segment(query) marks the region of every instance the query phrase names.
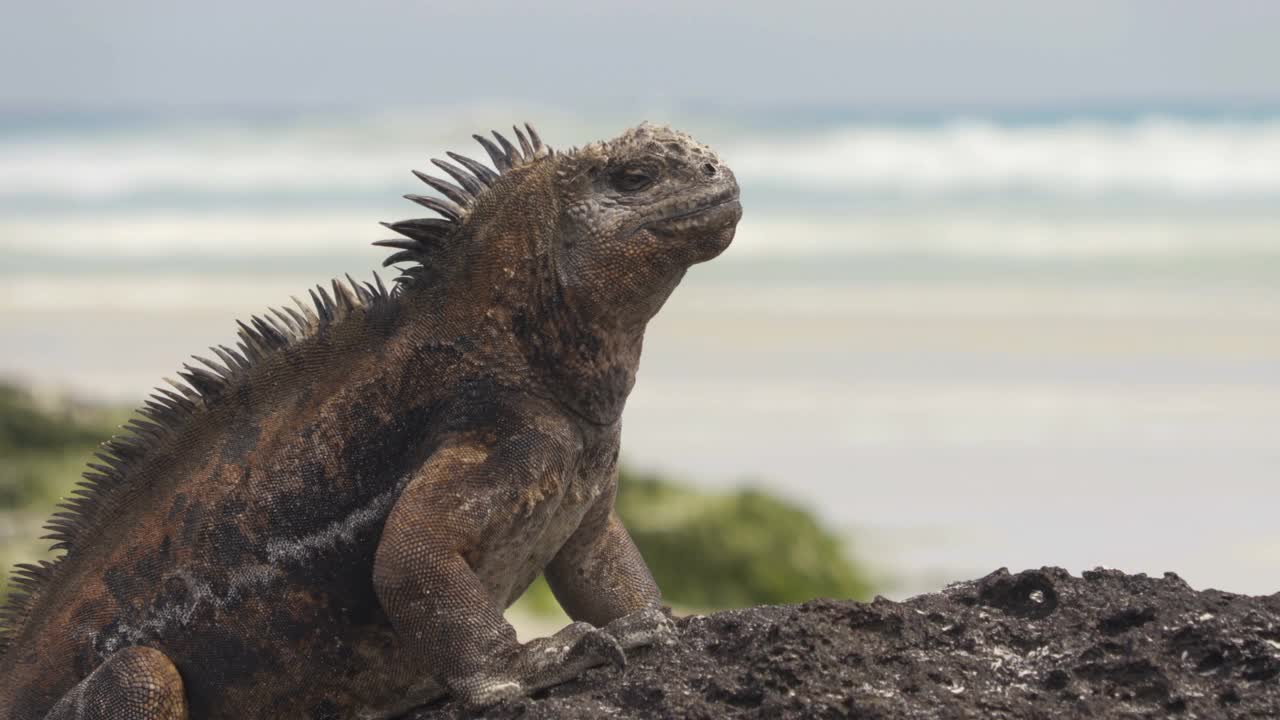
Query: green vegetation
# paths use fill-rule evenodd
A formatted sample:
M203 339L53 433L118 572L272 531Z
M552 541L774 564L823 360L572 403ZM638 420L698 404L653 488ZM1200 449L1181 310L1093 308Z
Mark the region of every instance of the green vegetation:
M771 603L797 602L820 596L866 598L871 591L863 572L851 563L840 539L819 525L809 511L754 488L720 493L703 492L651 475L624 471L616 505L669 602L681 607L703 610ZM40 556L46 543L37 539L40 527L59 498L72 488L97 444L109 437L128 415L127 411L51 401L41 403L20 388L0 383L0 562L6 566ZM518 603L524 611L554 615L559 610L547 586L540 580ZM4 594L5 571L0 578L0 597Z
M798 602L818 597L865 598L872 594L864 574L852 564L841 539L819 525L813 514L781 498L750 488L724 493L705 493L646 474L622 473L617 508L669 602L697 608L717 608Z
M95 446L107 438L125 414L93 408L78 408L59 402L56 407L41 407L29 394L14 386L0 384L0 511L25 508L37 505L50 506L68 486L76 480Z

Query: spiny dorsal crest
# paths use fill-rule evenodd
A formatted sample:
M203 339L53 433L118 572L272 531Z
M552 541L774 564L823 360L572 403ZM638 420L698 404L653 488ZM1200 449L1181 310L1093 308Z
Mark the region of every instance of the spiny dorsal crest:
M453 179L457 184L414 170L413 174L423 182L440 193L444 198L408 194L404 197L439 214L441 218L421 218L381 224L407 238L376 241L374 245L397 250L383 261L383 267L410 260L418 265L396 278L396 282L405 282L421 274L440 248L448 245L456 232L465 222L475 204L496 182L502 174L540 159L554 155L554 151L543 143L537 132L528 122L523 129L512 126L519 147L497 131L491 131L496 143L479 134L472 136L486 150L495 170L471 158L452 152L445 153L458 165L439 159L431 159L433 164Z
M88 520L88 509L94 508L102 495L125 480L132 466L160 441L183 428L186 422L198 409L205 408L266 358L323 330L346 317L358 308L388 307L391 295L376 273L373 282L359 283L347 275L346 282L335 278L331 283L332 295L321 285L310 291L311 304L293 298L297 307L272 308L261 316L251 316L249 323L237 320L239 340L234 348L221 345L209 348L220 360L193 355L199 365L187 363L177 374L182 380L163 378L173 389L157 388L137 412L141 417L129 420L122 428L123 432L104 443L95 455L97 462L88 463L90 470L44 528L51 533L41 538L55 541L50 551L73 548L78 532Z
M310 304L293 297L297 307L272 308L268 313L239 322L237 347L215 346L209 349L219 360L196 356L177 373L181 380L165 379L174 389L157 388L120 432L102 445L70 496L64 499L45 526L52 552L74 553L81 538L107 514L118 493L158 447L188 426L195 416L212 405L265 359L323 331L360 308L370 311L394 311L396 293L389 291L375 272L373 283L334 279L331 284L332 295L323 285L309 291ZM432 162L457 181L458 185L415 171L417 176L448 199L412 195L406 197L439 213L445 219L418 219L387 225L409 239L377 242L400 250L383 264L412 259L421 263L395 280L403 282L421 272L432 250L451 238L479 197L505 172L554 154L527 123L527 134L514 127L519 147L494 131L496 143L476 135L498 171L456 153L447 154L467 170L438 159ZM9 577L12 591L0 610L0 656L4 653L31 610L39 593L61 566L67 553L51 561L18 565Z
M391 310L393 296L375 272L373 282L359 283L349 276L331 281L332 294L322 285L309 291L311 303L292 298L298 307L273 308L262 316L252 316L248 323L239 320L237 347L217 346L209 348L219 361L193 355L198 364L187 363L177 374L182 380L164 379L173 389L158 388L116 435L100 446L82 479L56 509L43 529L48 533L40 538L53 541L49 552L75 552L79 541L103 517L108 515L117 490L125 486L141 464L168 439L183 431L198 413L215 403L229 388L244 381L249 372L264 359L319 333L358 310ZM0 656L5 653L15 633L25 620L42 588L62 565L65 554L52 561L18 565L9 577L12 591L0 610Z

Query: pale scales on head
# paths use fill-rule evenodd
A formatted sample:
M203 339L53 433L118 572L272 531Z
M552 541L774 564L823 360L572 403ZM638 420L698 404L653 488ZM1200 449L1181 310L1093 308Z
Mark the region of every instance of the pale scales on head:
M579 149L574 147L569 154L579 161L559 170L561 178L566 179L595 165L604 165L615 159L645 156L666 158L671 161L691 164L704 161L717 162L717 157L710 148L698 142L688 134L664 125L654 125L643 121L637 126L624 131L622 135L612 140L591 143Z

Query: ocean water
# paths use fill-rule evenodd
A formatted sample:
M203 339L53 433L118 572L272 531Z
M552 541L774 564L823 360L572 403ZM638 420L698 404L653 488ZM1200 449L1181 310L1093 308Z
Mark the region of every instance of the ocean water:
M695 268L650 329L641 373L625 419L624 452L631 462L714 488L750 482L787 494L849 533L856 553L899 596L1003 566L1115 567L1152 573L1175 569L1194 585L1259 594L1280 591L1280 114L1134 112L883 116L782 110L745 121L731 113L655 111L650 118L678 125L716 148L742 181L745 215L733 247L720 260ZM232 339L232 322L344 272L366 277L384 254L368 244L387 235L375 222L416 215L401 193L427 191L407 172L450 148L484 157L468 136L498 120L537 118L542 136L556 148L610 136L634 119L536 109L518 115L499 104L430 111L71 115L0 114L0 374L113 401L136 402L189 354Z

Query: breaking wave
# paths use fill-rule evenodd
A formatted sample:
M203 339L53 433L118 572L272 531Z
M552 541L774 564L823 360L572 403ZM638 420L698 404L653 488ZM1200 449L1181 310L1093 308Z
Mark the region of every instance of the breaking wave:
M918 196L1018 193L1080 197L1119 194L1144 197L1191 198L1223 198L1280 197L1280 120L1257 122L1203 122L1164 117L1153 117L1129 122L1074 121L1036 126L1007 126L983 121L957 120L934 127L863 126L835 128L803 138L784 137L750 141L736 148L732 160L735 170L747 178L872 193Z
M956 119L927 124L830 123L823 127L738 131L732 123L688 121L708 135L736 171L746 190L784 188L791 196L813 191L857 200L860 196L910 199L1018 195L1081 199L1118 196L1180 200L1280 199L1280 117L1219 121L1167 115L1124 120L1070 119L1032 124L1003 123L996 120ZM43 136L0 131L0 203L10 207L82 202L176 205L244 205L248 200L289 202L318 197L348 203L382 203L411 187L406 168L465 140L476 127L474 113L464 118L414 115L311 119L290 123L224 122L210 126L193 121L159 127L86 129ZM579 141L611 134L618 129L553 116L543 136Z
M961 118L893 123L808 117L791 124L747 127L727 116L656 115L653 119L686 128L713 145L739 175L747 209L733 255L843 256L891 253L959 257L1185 258L1228 257L1242 264L1273 263L1280 247L1280 115L1216 118L1172 115L1042 119L1035 122ZM612 135L634 118L581 120L546 108L520 112L494 107L366 115L302 114L267 119L239 115L147 121L78 119L74 125L16 124L0 114L0 252L9 270L44 267L53 260L101 265L171 255L210 261L276 255L282 264L340 254L376 257L366 244L385 235L375 221L403 218L414 209L399 196L422 188L407 171L450 149L463 150L471 133L498 118L537 118L542 135L556 146Z

